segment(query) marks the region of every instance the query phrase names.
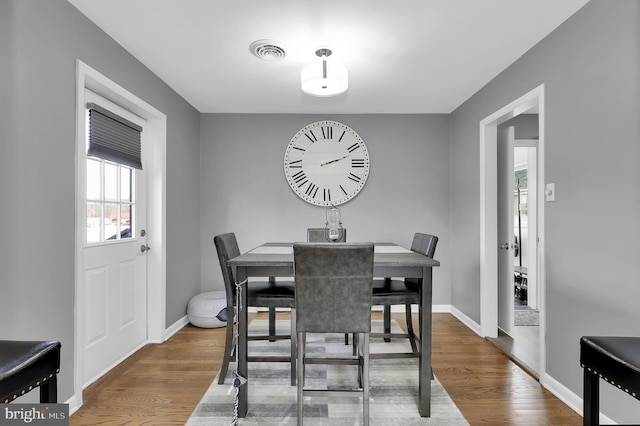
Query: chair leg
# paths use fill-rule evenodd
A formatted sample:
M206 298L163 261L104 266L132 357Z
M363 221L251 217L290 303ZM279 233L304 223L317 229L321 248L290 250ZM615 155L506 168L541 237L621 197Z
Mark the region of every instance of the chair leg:
M419 353L417 346L416 341L416 335L413 328L412 311L411 304L405 304L405 316L407 328L409 339L413 353Z
M347 333L344 334L345 340L345 345L348 345L349 343L349 334Z
M275 325L276 317L276 308L274 307L269 307L269 312L268 316L269 322L269 341L271 342L275 342L276 340L276 329Z
M358 357L358 386L362 389L364 386L363 380L364 372L364 364L363 349L361 345L362 340L358 338L358 342L356 352L354 355ZM354 340L356 335L360 336L354 332Z
M591 372L586 368L584 368L583 377L583 426L594 426L599 425L599 377Z
M363 356L363 378L362 382L363 388L363 425L368 426L369 424L369 351L370 337L369 333L363 333L363 348L362 352Z
M40 386L40 403L57 403L57 376L55 375L45 382Z
M297 425L301 426L303 423L303 397L304 377L305 379L304 370L304 356L305 334L301 332L297 334L297 379Z
M352 355L355 356L357 355L357 333L353 333L352 340Z
M227 374L229 363L234 345L233 344L233 338L234 322L232 317L231 319L227 321L226 328L225 346L222 365L220 370L218 384L224 384L225 379Z
M297 381L297 364L296 360L297 352L297 344L296 321L296 314L295 309L291 309L291 318L290 322L291 326L290 332L291 340L291 348L290 352L291 360L291 386L295 386Z
M384 313L383 322L384 330L384 334L390 334L391 326L391 308L388 304L383 307ZM389 337L385 337L384 340L386 342L390 342L391 338Z

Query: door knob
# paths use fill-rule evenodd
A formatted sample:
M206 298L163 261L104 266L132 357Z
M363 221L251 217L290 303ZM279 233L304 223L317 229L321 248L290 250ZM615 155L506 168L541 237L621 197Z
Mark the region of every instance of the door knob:
M148 245L144 244L142 244L140 248L141 252L143 252L143 253L151 249Z

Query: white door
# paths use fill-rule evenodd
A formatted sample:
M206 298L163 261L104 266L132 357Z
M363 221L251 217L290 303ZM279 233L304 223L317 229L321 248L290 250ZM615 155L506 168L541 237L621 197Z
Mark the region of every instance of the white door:
M499 129L497 143L497 183L498 187L497 206L498 251L498 327L508 334L513 336L514 312L514 260L515 251L514 222L514 150L515 128L512 126L505 129Z
M86 227L84 251L83 301L77 301L84 304L84 332L82 338L84 353L83 384L88 385L142 346L147 341L147 308L146 209L146 183L143 171L95 158L87 158L85 163L86 189ZM86 91L85 98L87 102L93 102L143 127L145 121L92 92Z

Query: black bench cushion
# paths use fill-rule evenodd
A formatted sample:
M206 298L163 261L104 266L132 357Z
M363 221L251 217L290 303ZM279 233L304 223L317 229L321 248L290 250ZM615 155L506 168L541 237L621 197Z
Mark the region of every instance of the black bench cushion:
M0 340L0 403L6 403L26 393L55 376L59 372L60 364L60 354L61 344L57 341L22 341Z
M640 337L591 336L582 336L580 343L580 359L582 367L587 369L613 385L627 392L635 398L640 399Z

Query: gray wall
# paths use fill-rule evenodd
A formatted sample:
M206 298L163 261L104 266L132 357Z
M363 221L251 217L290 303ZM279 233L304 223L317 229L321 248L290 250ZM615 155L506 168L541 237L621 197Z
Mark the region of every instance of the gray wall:
M65 0L4 0L0 2L1 76L0 126L2 133L0 163L0 228L0 309L1 339L57 339L63 343L62 362L58 396L62 402L73 394L74 331L75 229L75 110L76 59L80 59L167 115L167 325L184 316L189 297L200 290L199 215L199 113Z
M431 232L441 237L437 253L442 266L435 271L434 304L451 304L479 322L479 165L478 122L541 83L546 83L546 180L557 184L557 201L545 205L547 232L547 368L549 375L580 396L582 379L578 358L578 338L585 334L637 334L639 289L634 267L640 250L635 243L639 233L640 133L640 48L640 2L594 0L450 115L201 115L122 48L64 0L11 0L0 2L0 150L0 236L0 320L3 338L58 339L64 343L59 395L63 401L72 395L73 354L75 191L75 62L77 57L168 115L167 178L167 325L183 317L187 300L201 289L221 288L221 279L211 237L219 232L236 231L242 249L248 249L278 234L281 241L304 240L306 227L324 225L324 210L297 199L285 182L282 165L285 146L296 131L315 120L331 118L351 126L365 138L373 165L366 187L355 199L340 208L351 240L389 240L408 245L415 231ZM617 421L628 422L638 418L637 402L604 385L602 410ZM33 118L47 109L38 122Z
M415 232L432 233L440 237L436 255L443 265L434 271L434 304L450 304L450 274L451 256L449 236L449 124L447 115L303 115L203 114L201 130L202 243L202 267L203 285L212 288L222 288L222 279L212 239L215 234L235 231L241 250L247 250L267 241L305 241L307 227L323 227L325 222L325 208L311 205L297 197L288 185L283 172L283 156L288 143L298 130L314 121L332 119L350 126L364 139L369 152L371 167L367 183L357 197L340 207L343 224L348 229L348 241L391 241L409 246Z
M526 113L528 114L522 114L508 120L498 126L498 130L499 130L513 126L516 140L529 139L539 139L539 119L538 114Z
M478 122L542 83L546 84L546 181L556 183L556 201L545 205L546 222L547 348L547 373L578 395L582 395L582 373L579 363L579 339L581 335L613 334L638 336L640 290L636 265L639 258L640 170L638 163L640 156L640 2L593 0L539 44L451 114L451 169L458 171L452 175L452 249L457 255L453 258L452 301L455 306L479 322L479 198L478 193L479 161ZM632 422L640 418L640 410L636 401L607 385L602 385L602 412L619 422Z

